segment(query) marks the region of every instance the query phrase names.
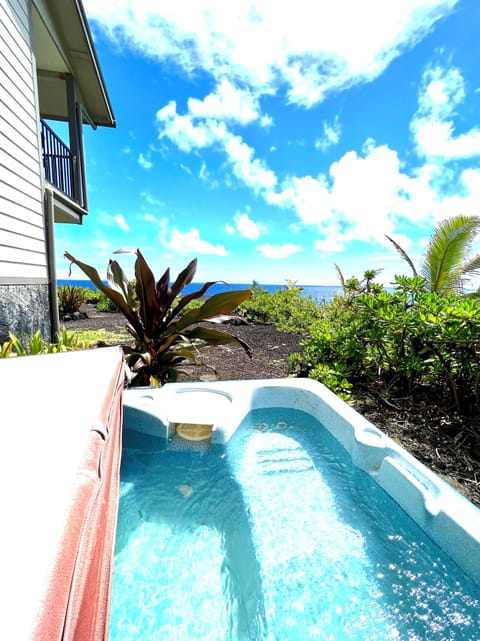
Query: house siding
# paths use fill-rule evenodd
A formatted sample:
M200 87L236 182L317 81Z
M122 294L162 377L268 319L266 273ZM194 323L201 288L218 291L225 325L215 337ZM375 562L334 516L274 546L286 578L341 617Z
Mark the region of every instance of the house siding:
M0 0L0 340L4 340L10 330L19 335L32 334L39 328L45 338L50 338L51 332L45 223L43 206L42 170L38 126L39 120L36 91L36 75L31 43L30 14L30 0Z

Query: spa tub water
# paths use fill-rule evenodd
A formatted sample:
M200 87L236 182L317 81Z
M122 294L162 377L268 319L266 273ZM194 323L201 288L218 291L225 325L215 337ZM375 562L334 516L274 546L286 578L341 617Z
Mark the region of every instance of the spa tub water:
M306 639L372 641L473 641L480 638L480 590L370 476L352 464L349 454L315 418L304 412L286 407L251 410L225 445L180 443L178 437L169 440L125 428L121 478L121 492L110 625L110 641L148 640L203 641L302 641Z

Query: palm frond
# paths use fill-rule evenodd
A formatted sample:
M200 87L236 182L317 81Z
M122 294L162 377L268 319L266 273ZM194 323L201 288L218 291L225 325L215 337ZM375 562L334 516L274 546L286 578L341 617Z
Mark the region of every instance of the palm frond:
M464 266L466 257L474 239L480 228L480 217L474 217L460 215L441 221L434 231L424 256L421 267L421 275L428 281L432 292L441 292L458 291L462 285L462 278L465 273Z
M346 285L345 279L342 272L340 268L337 264L334 264L337 274L338 277L340 281L343 292L345 293L345 283Z
M480 253L477 253L472 257L466 260L462 266L462 270L465 275L480 275Z
M397 251L400 255L409 265L412 270L414 276L418 276L417 271L413 263L413 262L404 249L392 238L386 234L385 233L386 238L392 243Z

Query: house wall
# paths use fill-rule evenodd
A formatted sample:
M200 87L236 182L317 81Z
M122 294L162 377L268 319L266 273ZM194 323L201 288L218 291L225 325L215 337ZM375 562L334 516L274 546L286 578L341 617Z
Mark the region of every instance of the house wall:
M45 339L49 339L51 331L46 245L46 228L44 219L41 159L35 62L31 44L30 0L0 0L0 342L11 330L15 335L31 334L40 329Z

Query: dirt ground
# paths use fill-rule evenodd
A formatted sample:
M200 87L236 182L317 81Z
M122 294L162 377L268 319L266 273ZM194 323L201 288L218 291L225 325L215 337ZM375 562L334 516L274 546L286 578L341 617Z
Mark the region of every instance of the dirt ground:
M466 419L460 419L447 409L441 399L433 399L424 394L421 398L413 399L408 398L383 400L375 389L354 389L352 404L354 408L460 491L480 508L480 419L479 415ZM201 366L185 368L184 380L228 380L282 378L288 376L288 359L291 354L301 350L301 336L277 331L270 325L228 325L217 327L234 335L246 342L252 350L251 359L240 346L228 345L200 350L198 356ZM66 328L71 330L102 329L117 331L124 329L125 323L121 314L102 313L91 306L85 306L88 318L65 323Z

